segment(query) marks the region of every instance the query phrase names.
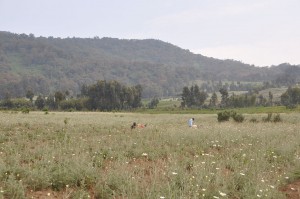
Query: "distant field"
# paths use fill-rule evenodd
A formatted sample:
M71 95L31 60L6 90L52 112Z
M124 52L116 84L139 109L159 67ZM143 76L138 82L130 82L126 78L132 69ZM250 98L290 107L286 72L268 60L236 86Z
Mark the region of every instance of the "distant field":
M174 98L165 98L160 100L158 105L157 108L160 109L164 109L168 108L170 109L178 107L180 107L181 103L181 96ZM287 89L286 87L282 87L280 88L271 88L260 91L259 94L263 95L268 101L269 97L269 93L270 91L273 95L273 102L280 102L280 97ZM233 92L235 95L239 95L247 93L249 91L229 91L229 96L233 95ZM208 97L205 103L208 104L211 97L212 93L210 93L209 92ZM218 92L216 92L219 103L221 100L221 94ZM143 103L146 106L150 101L151 100L144 100Z
M262 94L267 100L269 97L269 93L270 91L273 95L273 100L276 101L280 101L280 97L285 91L286 93L287 87L282 87L280 88L271 88L263 90L258 93Z
M197 109L183 108L185 109L180 108L180 101L175 101L177 102L171 101L160 101L157 107L158 108L153 109L143 108L135 110L135 112L143 113L160 114L213 114L217 114L217 113L225 110L225 109L220 109L221 108L213 109L214 108L209 109L205 108L206 109L200 109L202 108ZM256 107L234 108L230 109L226 109L227 110L232 110L238 113L256 114L261 113L267 114L268 113L289 113L300 112L300 108L299 106L294 109L289 109L284 106L268 106L266 107L262 106L258 106Z
M244 198L248 199L259 198L271 198L275 199L288 198L286 194L299 193L299 189L294 182L300 178L300 113L280 113L283 122L278 123L262 122L266 114L245 114L246 121L242 123L228 122L218 124L216 114L154 114L122 113L76 112L50 112L46 114L42 112L31 112L27 114L22 114L18 112L0 112L0 198L124 198L128 199L143 198L156 198L160 199L179 198ZM187 126L187 121L190 117L194 117L199 129L192 129ZM147 124L147 128L130 130L130 125L134 122ZM256 119L257 123L250 122L251 119Z

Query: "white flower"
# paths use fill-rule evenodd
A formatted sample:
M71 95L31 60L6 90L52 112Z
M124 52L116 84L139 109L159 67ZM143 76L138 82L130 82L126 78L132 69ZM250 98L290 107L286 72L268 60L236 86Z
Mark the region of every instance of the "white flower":
M160 196L160 199L165 199L165 197L164 196Z
M219 191L219 194L222 196L226 196L227 194Z
M172 172L173 175L177 175L177 173L176 172Z
M244 173L240 173L240 175L245 176L245 174Z
M143 153L142 156L148 156L148 154L147 153Z

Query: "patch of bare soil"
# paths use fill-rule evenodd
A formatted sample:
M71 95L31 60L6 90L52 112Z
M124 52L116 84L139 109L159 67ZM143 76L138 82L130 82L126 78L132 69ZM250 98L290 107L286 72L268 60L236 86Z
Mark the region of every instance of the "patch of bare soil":
M29 191L26 195L27 198L40 199L45 199L45 198L49 199L53 199L68 198L67 195L68 194L58 193L60 192L55 192L51 190L45 190L41 191L34 191L36 192Z
M286 194L284 195L286 195L288 199L300 199L300 180L298 180L296 181L291 183L280 188L279 190L284 193Z
M50 189L38 191L28 191L26 194L26 198L33 199L71 199L72 195L75 191L75 190L71 188L68 188L62 191L57 192ZM94 197L94 195L93 190L90 190L90 198L93 199Z

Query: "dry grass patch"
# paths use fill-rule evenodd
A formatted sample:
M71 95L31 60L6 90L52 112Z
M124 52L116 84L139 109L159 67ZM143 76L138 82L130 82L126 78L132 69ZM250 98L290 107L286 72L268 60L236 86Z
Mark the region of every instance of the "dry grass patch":
M45 114L41 112L31 112L25 115L20 113L1 112L0 120L0 198L41 198L50 193L50 197L67 198L213 198L287 198L280 188L289 183L288 179L294 171L300 168L300 158L299 114L282 114L283 123L269 123L259 122L255 124L247 120L254 117L260 120L265 115L245 115L246 122L238 123L231 121L220 124L217 120L217 115L170 115L166 114L154 115L149 114L80 112L65 113L59 112ZM132 122L147 123L147 128L130 130ZM191 117L195 117L195 121L199 128L194 130L188 127L187 120Z

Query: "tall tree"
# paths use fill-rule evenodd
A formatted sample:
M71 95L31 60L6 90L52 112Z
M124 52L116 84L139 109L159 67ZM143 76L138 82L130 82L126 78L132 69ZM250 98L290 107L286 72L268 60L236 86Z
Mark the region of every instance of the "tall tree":
M210 106L216 107L217 103L218 100L217 95L214 91L213 93L210 100Z
M34 94L32 90L27 90L26 94L26 98L28 98L32 103L34 95Z
M188 106L187 107L195 106L199 107L203 105L208 96L206 92L202 91L200 91L200 89L198 85L194 85L189 88L188 87L184 87L182 93L182 107Z
M228 100L229 94L226 88L222 88L218 91L221 93L221 99L222 97L221 102L221 106L226 107L228 106Z
M269 92L269 102L270 106L273 106L273 94L270 90Z
M300 88L294 87L296 88L289 87L286 92L281 95L281 103L286 106L295 106L299 104L300 102Z
M35 106L39 109L43 109L45 105L45 99L41 96L39 95L35 101Z
M191 93L188 87L186 85L183 89L182 94L182 102L181 106L184 107L186 106L189 107L191 106Z

